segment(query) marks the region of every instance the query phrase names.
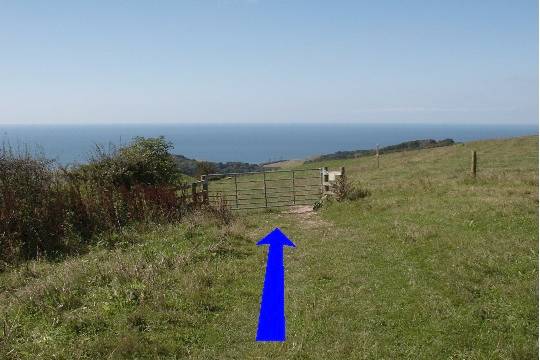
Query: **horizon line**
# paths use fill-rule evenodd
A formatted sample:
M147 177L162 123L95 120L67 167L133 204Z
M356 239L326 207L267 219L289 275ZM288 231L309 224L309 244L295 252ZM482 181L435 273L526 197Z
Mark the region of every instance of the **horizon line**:
M311 122L170 122L166 121L160 122L133 121L103 122L50 122L46 121L44 122L0 122L0 126L25 126L48 125L90 126L94 125L99 126L138 125L188 125L192 126L201 125L217 125L221 126L238 125L266 125L285 126L308 125L326 125L330 126L335 125L438 125L442 126L469 125L498 126L502 125L509 126L534 126L539 127L539 122L478 122L455 122L451 123L445 122L405 122L401 121L391 122L387 121L373 122L330 121L326 122L315 121Z

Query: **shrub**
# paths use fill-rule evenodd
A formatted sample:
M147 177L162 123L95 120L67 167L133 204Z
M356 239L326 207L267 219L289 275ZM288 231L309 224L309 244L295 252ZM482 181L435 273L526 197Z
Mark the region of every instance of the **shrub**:
M346 176L338 176L336 180L332 187L332 190L335 195L337 201L341 201L348 200L352 201L364 198L370 195L370 191L361 187L357 184L350 182Z
M47 249L54 251L60 250L62 246L61 239L64 232L64 197L60 190L61 186L57 180L56 174L51 170L52 162L40 156L34 157L27 151L20 153L14 153L10 147L4 146L0 151L0 260L5 262L10 259L35 257Z
M166 141L164 137L150 138L137 137L129 144L119 148L110 147L110 151L105 151L103 147L97 146L88 164L82 165L76 170L77 175L84 180L89 180L104 185L123 186L129 188L135 184L154 185L173 184L180 177L174 158L169 152L172 147L171 143Z
M110 154L101 153L88 164L76 167L62 169L43 157L33 156L28 152L16 153L6 146L0 150L0 271L4 265L24 259L63 254L72 251L78 251L99 234L106 231L116 231L131 223L142 222L170 222L179 220L188 210L185 194L177 194L175 163L168 152L170 145L162 138L150 139L136 138L133 143Z
M370 195L371 193L368 189L362 188L358 185L353 185L349 192L347 193L346 198L348 200L353 201L364 198Z

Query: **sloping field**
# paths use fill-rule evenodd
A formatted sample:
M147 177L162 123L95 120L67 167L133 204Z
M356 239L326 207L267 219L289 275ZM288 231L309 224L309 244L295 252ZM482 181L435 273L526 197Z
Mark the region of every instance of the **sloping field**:
M538 137L527 137L392 154L380 158L380 170L372 157L308 165L346 168L348 176L371 193L368 197L354 201L326 204L318 213L265 211L241 212L228 224L202 216L194 216L179 225L132 228L116 238L105 240L87 253L59 263L33 262L0 275L0 359L32 358L297 359L440 359L529 359L538 357ZM254 342L267 249L256 247L254 242L278 225L298 246L285 249L286 283L287 343L258 343ZM468 173L471 148L478 151L478 178L473 180Z

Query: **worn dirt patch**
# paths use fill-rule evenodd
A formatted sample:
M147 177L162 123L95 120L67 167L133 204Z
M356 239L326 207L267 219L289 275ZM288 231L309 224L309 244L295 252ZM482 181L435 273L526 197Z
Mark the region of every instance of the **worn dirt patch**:
M295 215L300 221L301 226L310 227L308 228L323 226L328 226L327 222L321 219L318 214L314 211L312 206L294 206L284 211L284 213L289 214Z
M314 213L313 207L308 205L304 205L306 206L295 206L291 207L285 211L285 213L294 214L299 214Z

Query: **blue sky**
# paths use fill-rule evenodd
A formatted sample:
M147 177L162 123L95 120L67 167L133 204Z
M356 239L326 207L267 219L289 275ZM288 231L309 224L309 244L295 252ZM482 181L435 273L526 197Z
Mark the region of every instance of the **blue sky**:
M136 122L271 122L418 122L443 123L538 123L538 1L464 1L452 0L430 1L214 0L180 1L0 1L0 123L32 123L55 122L83 123Z

